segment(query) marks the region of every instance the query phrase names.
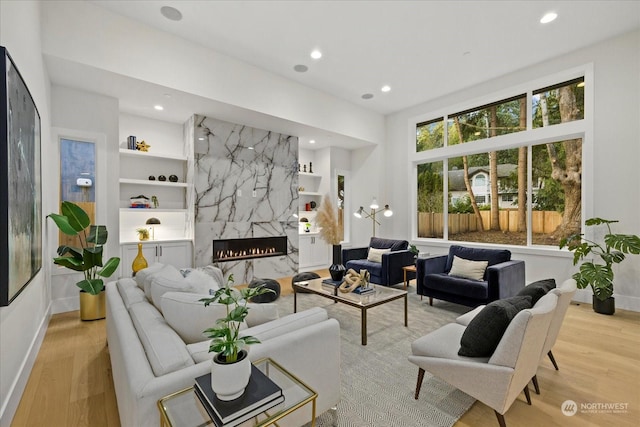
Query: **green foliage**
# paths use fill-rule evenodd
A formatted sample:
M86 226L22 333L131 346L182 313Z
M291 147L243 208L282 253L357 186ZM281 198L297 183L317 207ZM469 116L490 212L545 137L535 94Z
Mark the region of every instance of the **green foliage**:
M62 214L51 213L47 217L51 218L59 229L65 234L78 237L81 244L80 248L63 245L59 246L57 250L58 257L53 259L54 263L78 272L83 272L85 278L75 284L84 291L93 295L99 294L105 287L102 278L110 277L117 269L120 261L119 257L113 257L103 264L103 245L107 243L108 233L106 226L102 225L91 225L89 216L81 207L71 202L63 201L61 208Z
M238 353L246 346L261 342L253 336L239 336L240 327L248 315L249 309L247 306L248 301L253 297L274 291L270 289L260 286L253 288L236 289L231 286L234 282L233 274L231 274L225 286L219 289L209 298L204 298L199 300L206 306L216 302L226 306L226 317L216 320L216 325L203 331L211 340L209 352L222 353L225 357L226 363L233 363L237 361Z
M561 249L566 247L574 253L573 264L575 265L591 254L599 257L603 263L597 263L593 261L586 261L581 264L578 272L573 275L579 289L583 289L590 285L594 294L602 302L613 295L613 284L614 274L612 265L621 263L625 258L625 254L640 254L640 237L635 235L615 234L611 233L611 224L619 222L615 220L608 220L596 217L585 221L585 226L595 226L604 225L608 228L603 240L599 243L584 238L584 234L575 234L561 240L560 245Z
M535 210L548 211L555 211L560 213L564 212L565 202L564 191L560 182L550 178L544 178L543 183L541 187L536 194L533 195L534 207Z
M465 195L459 198L454 202L449 205L449 213L455 213L459 214L468 213L473 213L473 207L469 196L465 194Z

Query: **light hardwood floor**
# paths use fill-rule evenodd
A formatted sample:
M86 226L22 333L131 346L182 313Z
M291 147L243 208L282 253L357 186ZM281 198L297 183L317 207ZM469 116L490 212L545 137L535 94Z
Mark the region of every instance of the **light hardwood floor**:
M594 313L589 305L572 304L569 308L562 330L553 352L560 368L556 372L547 358L542 362L538 371L541 395L535 395L531 386L533 406L527 406L523 395L519 396L505 416L508 427L551 426L637 426L640 418L640 313L618 310L614 316L605 316ZM12 426L88 427L119 426L119 422L106 337L105 321L80 322L78 311L53 315ZM455 426L462 427L494 427L498 426L493 410L477 401ZM580 404L616 403L627 404L626 413L613 413L605 411L581 413ZM570 418L562 414L560 407L565 400L574 400L578 406L578 413ZM283 294L291 293L290 280L281 280ZM413 399L414 377L408 385L407 399Z

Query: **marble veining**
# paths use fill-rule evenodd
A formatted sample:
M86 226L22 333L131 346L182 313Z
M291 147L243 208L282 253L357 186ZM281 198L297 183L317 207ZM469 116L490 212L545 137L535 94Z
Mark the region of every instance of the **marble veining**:
M216 263L227 274L233 273L236 283L246 283L255 277L279 277L296 274L298 267L298 221L293 215L297 213L298 199L298 175L297 171L298 151L298 138L277 133L222 121L208 117L196 115L193 120L195 223L195 265L200 266L212 263L212 240L222 238L244 238L288 235L288 252L287 256Z

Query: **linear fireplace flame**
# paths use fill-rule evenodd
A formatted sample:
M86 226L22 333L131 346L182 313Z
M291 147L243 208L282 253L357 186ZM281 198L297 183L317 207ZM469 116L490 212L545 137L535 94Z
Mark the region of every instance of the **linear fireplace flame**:
M276 236L274 237L244 238L238 239L221 239L213 241L213 262L221 262L260 258L287 255L287 236Z

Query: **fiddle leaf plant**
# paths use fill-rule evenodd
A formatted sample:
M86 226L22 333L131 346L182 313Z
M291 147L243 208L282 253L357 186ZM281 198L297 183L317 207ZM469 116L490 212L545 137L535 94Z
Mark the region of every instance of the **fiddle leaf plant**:
M614 278L613 265L621 263L625 259L627 254L640 254L640 239L637 235L615 234L611 232L611 224L620 222L616 220L609 220L595 217L585 221L585 226L595 226L604 225L608 228L602 242L586 239L583 234L575 234L561 240L560 249L567 247L569 251L574 252L573 264L575 265L590 255L599 257L602 262L585 261L580 265L579 270L573 276L577 283L578 288L583 289L590 285L594 294L599 300L604 301L613 295L613 282Z
M61 214L52 213L46 216L53 220L61 232L68 235L78 237L81 247L74 247L66 245L59 246L57 250L58 257L53 259L54 263L84 274L84 279L75 284L82 290L93 295L99 294L104 288L102 277L110 277L117 269L120 261L119 257L113 257L103 264L103 245L107 242L108 234L106 226L102 225L90 225L91 221L87 213L79 206L71 202L62 201Z
M247 304L251 298L270 292L275 293L273 290L266 288L262 285L254 288L248 288L236 289L231 286L234 282L233 273L228 278L226 285L215 291L210 298L204 298L199 300L206 306L216 302L226 306L226 317L217 319L214 327L206 329L203 333L211 340L209 352L218 353L222 354L227 364L238 362L238 353L246 346L253 344L260 343L258 339L252 336L239 336L240 328L247 316L249 311Z

